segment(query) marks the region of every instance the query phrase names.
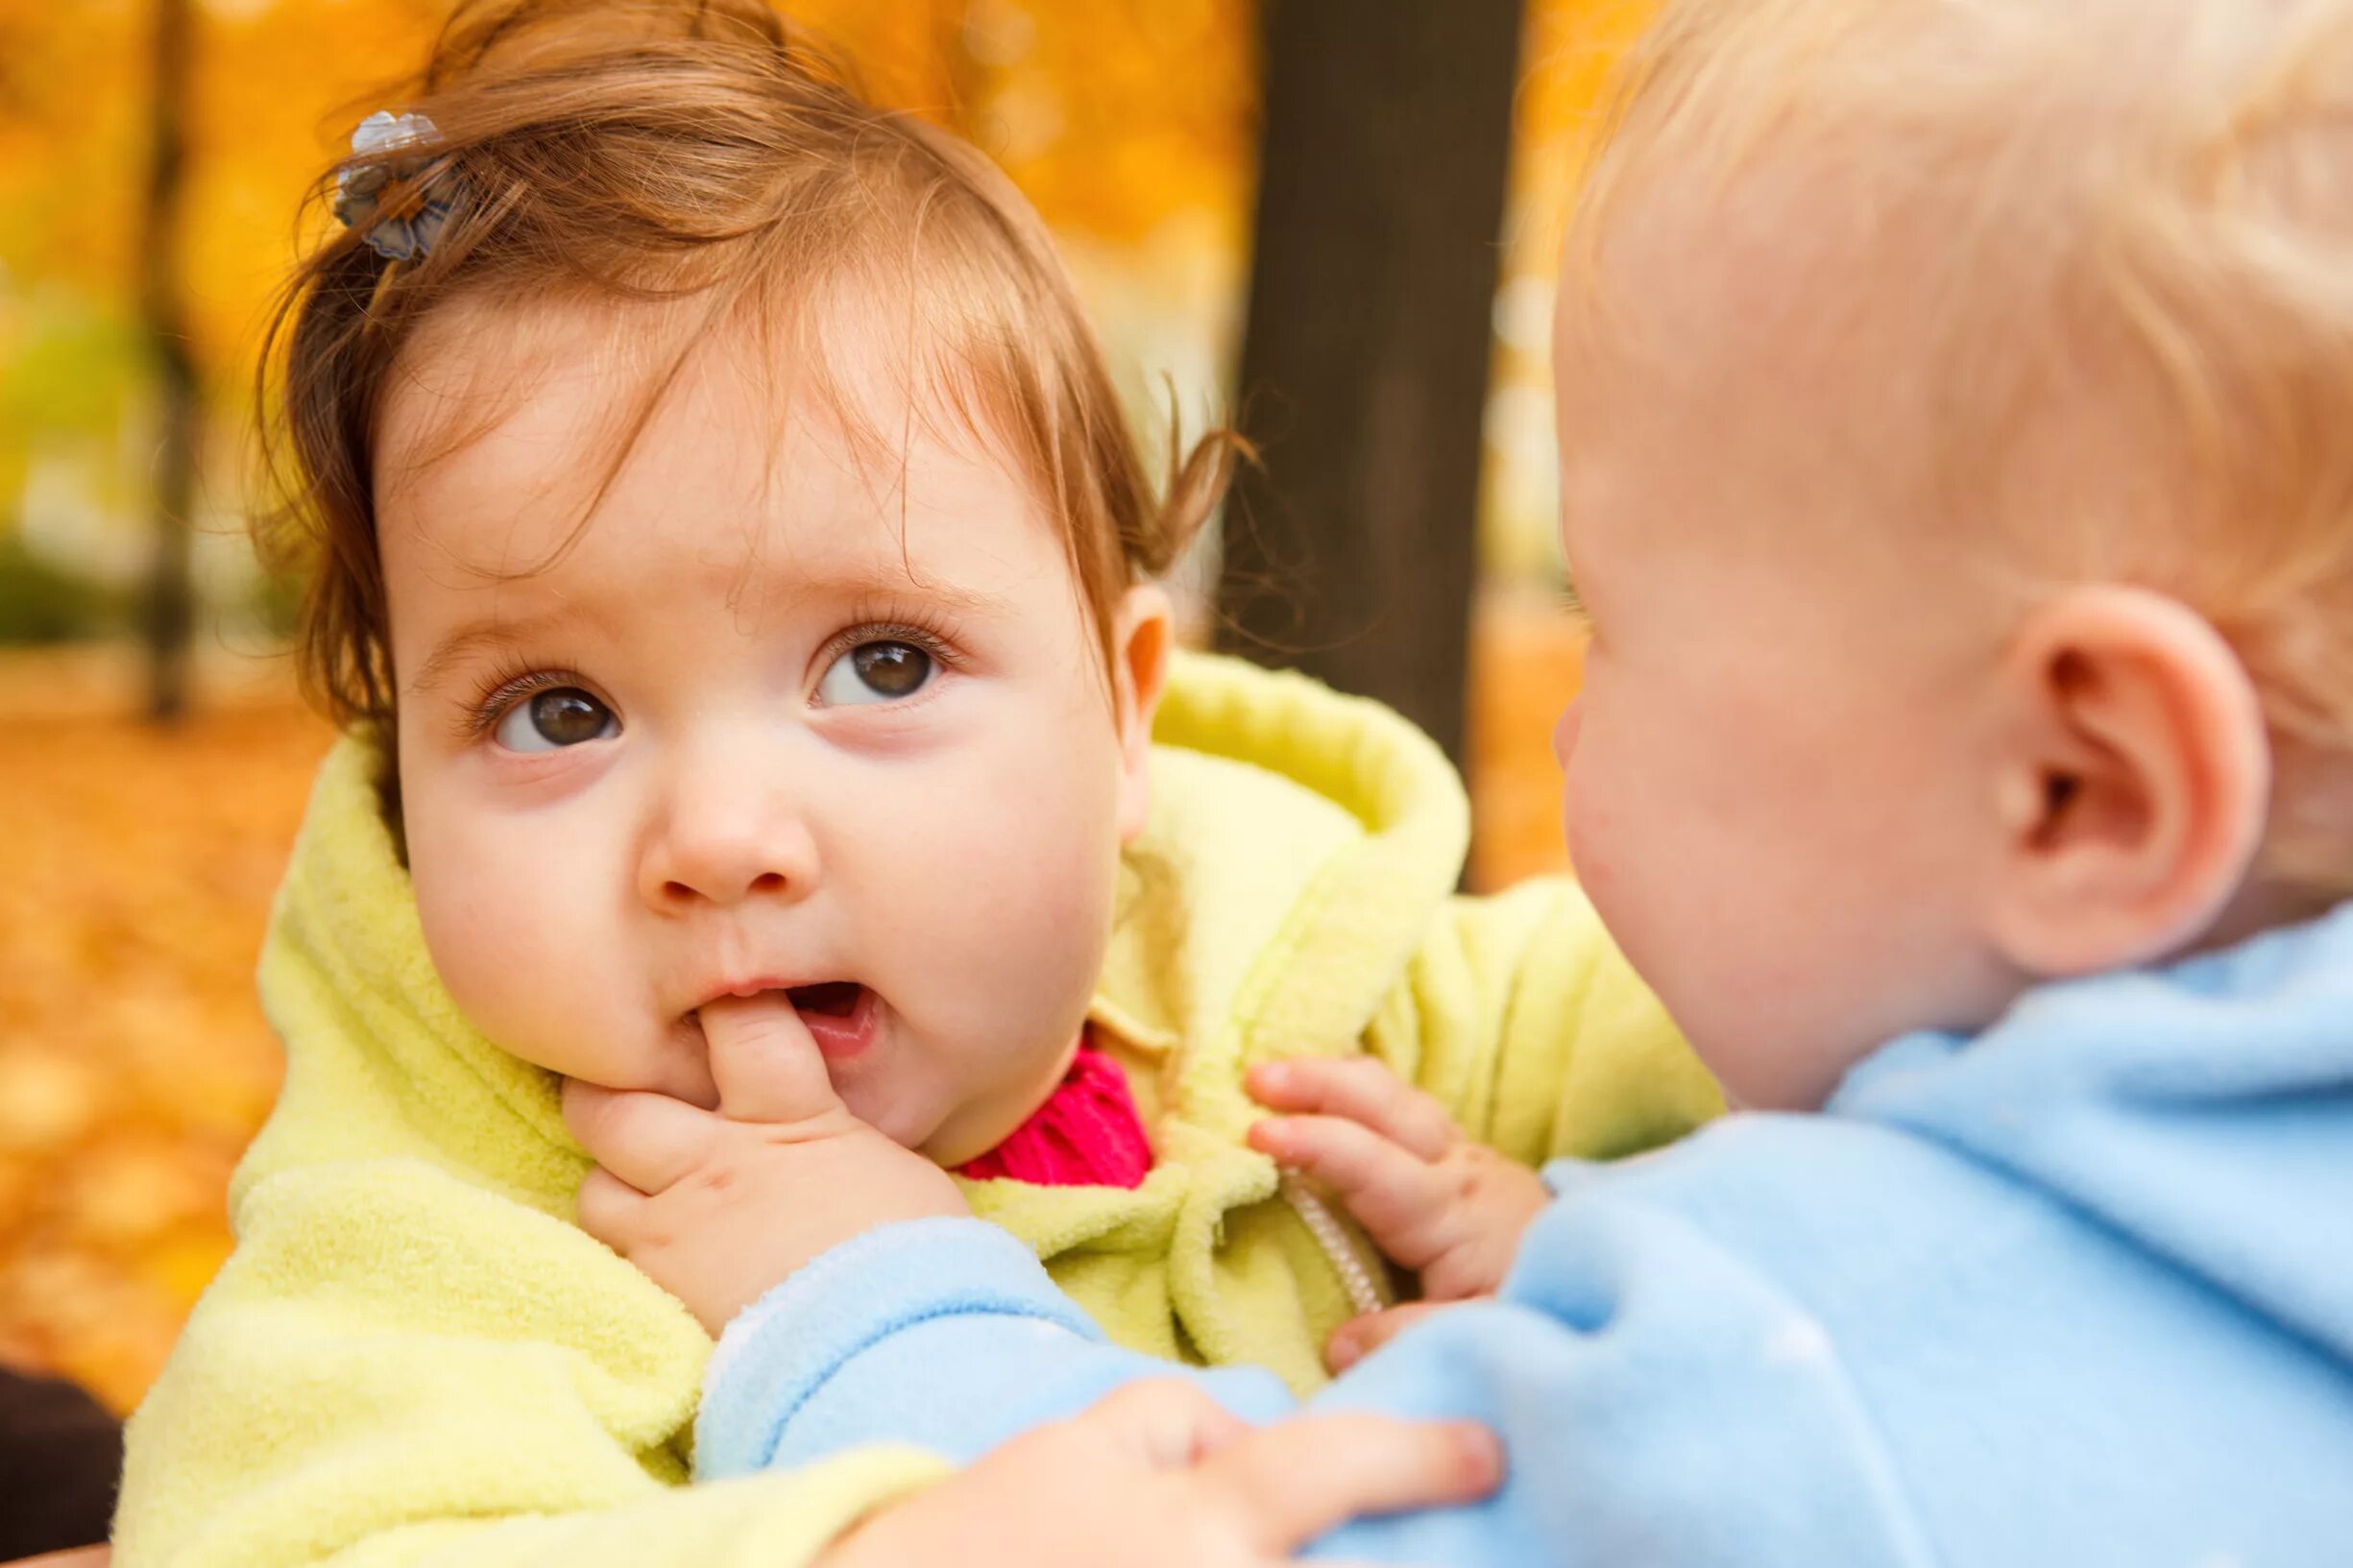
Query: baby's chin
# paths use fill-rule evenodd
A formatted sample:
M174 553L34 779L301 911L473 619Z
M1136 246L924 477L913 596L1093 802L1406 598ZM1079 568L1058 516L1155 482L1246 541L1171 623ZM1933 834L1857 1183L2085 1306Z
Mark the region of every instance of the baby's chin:
M906 1119L898 1128L884 1127L895 1140L951 1171L997 1148L1022 1125L1037 1107L972 1107L954 1108L949 1114Z
M854 1116L902 1146L935 1159L937 1163L952 1166L975 1155L939 1160L932 1147L948 1118L940 1108L929 1102L912 1085L889 1082L882 1073L872 1077L837 1073L835 1083L844 1104Z

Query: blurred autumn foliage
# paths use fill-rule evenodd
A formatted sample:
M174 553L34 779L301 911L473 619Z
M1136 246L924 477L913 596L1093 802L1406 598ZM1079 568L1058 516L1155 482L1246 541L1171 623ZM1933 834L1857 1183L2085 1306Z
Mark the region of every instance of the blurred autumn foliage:
M279 692L213 705L171 732L93 710L62 712L59 692L91 676L82 653L17 654L0 662L0 716L12 754L0 777L0 1361L62 1371L124 1410L145 1389L194 1297L229 1248L222 1199L229 1170L275 1095L280 1063L253 996L252 974L265 913L327 730Z
M1251 163L1254 8L1246 0L1125 0L1016 5L1009 0L795 0L785 9L853 61L875 96L943 118L997 155L1056 229L1115 246L1143 241L1174 215L1205 215L1238 248ZM360 113L382 105L373 89L419 59L447 8L433 0L206 0L200 10L189 127L191 223L183 264L200 354L224 395L239 396L255 310L281 274L293 234L295 198L339 150ZM136 174L143 164L150 6L143 0L0 0L0 259L14 279L51 279L98 314L126 302L136 274ZM18 363L24 344L0 339L0 361ZM11 324L15 332L38 327L39 305Z
M0 651L0 1359L67 1372L123 1410L137 1400L229 1242L221 1200L228 1172L275 1094L279 1058L253 997L252 973L267 905L327 730L294 702L272 651L284 593L255 580L241 536L250 362L262 310L295 245L297 199L441 19L438 0L199 0L193 46L182 288L206 414L196 573L208 616L200 638L197 712L173 730L133 721L135 664L114 644ZM1124 374L1140 398L1173 381L1190 412L1223 399L1245 275L1257 138L1256 0L786 0L784 8L855 61L874 96L941 118L998 157L1055 227ZM139 192L147 153L151 0L0 0L0 644L109 630L149 547L144 507L156 428L152 371L137 326ZM1472 659L1479 881L1562 864L1548 730L1577 678L1577 642L1548 603L1552 467L1545 365L1549 264L1573 151L1602 64L1640 13L1632 0L1532 0L1496 327L1483 516L1489 560L1511 581L1487 598Z

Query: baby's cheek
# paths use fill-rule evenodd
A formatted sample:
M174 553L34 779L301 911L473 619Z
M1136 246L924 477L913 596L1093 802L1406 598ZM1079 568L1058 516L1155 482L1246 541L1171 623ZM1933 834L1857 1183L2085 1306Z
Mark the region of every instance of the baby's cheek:
M1649 945L1650 929L1662 923L1662 914L1654 907L1665 892L1656 853L1646 854L1639 810L1624 811L1590 767L1575 766L1565 806L1565 829L1573 873L1618 947L1639 965Z
M517 856L515 844L446 838L412 844L412 869L425 945L445 986L470 1024L497 1045L540 1066L606 1081L611 1073L594 1070L601 1054L572 1018L588 977L598 967L594 944L570 926L585 904L573 890L526 874L530 856Z
M517 1002L506 977L534 971L532 927L489 882L491 871L478 864L462 877L443 878L432 869L439 857L414 857L419 913L427 948L442 980L468 1019L495 1038L510 1031ZM494 909L511 918L493 918Z
M1599 770L1589 761L1587 752L1571 754L1564 780L1563 818L1565 840L1579 877L1589 883L1605 874L1613 858L1611 849L1613 836L1609 828L1611 812Z
M1008 821L973 858L976 879L968 895L940 910L957 929L935 932L934 977L960 993L968 1018L987 1020L958 1049L963 1073L980 1082L1028 1075L1034 1066L1029 1054L1059 1051L1077 1028L1096 987L1114 911L1119 861L1114 838L1055 829L1043 815L1030 823Z

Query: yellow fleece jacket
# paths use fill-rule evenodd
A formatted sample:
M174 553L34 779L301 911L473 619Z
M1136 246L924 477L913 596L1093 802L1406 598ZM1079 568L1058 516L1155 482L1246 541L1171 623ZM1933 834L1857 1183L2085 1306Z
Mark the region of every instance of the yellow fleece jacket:
M940 1461L913 1451L863 1451L805 1470L690 1487L687 1446L711 1341L682 1305L571 1222L573 1195L590 1164L561 1123L557 1079L501 1051L466 1025L429 964L407 880L376 807L374 756L349 738L327 759L276 909L259 974L266 1009L289 1054L282 1097L230 1186L236 1249L197 1308L164 1374L133 1421L117 1535L118 1568L269 1568L296 1564L790 1568L868 1511L937 1478ZM1345 1242L1336 1260L1243 1135L1257 1114L1241 1086L1247 1065L1276 1056L1371 1051L1437 1096L1471 1134L1522 1160L1619 1154L1671 1139L1720 1108L1714 1090L1569 882L1535 883L1485 902L1453 895L1468 830L1460 784L1433 745L1387 709L1225 660L1181 660L1155 729L1153 820L1128 856L1120 914L1092 1017L1146 1072L1155 1170L1138 1190L967 1183L974 1210L1032 1244L1060 1286L1125 1345L1191 1362L1266 1364L1303 1391L1320 1381L1320 1344L1349 1313Z

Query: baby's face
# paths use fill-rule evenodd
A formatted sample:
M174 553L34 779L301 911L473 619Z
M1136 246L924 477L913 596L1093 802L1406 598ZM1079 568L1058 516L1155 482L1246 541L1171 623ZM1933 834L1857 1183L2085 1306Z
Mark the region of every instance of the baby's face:
M1895 405L1909 396L1865 337L1799 303L1804 282L1662 213L1613 237L1606 277L1628 339L1586 333L1588 302L1565 288L1558 343L1565 550L1593 625L1583 695L1560 725L1568 832L1578 871L1613 931L1736 1100L1758 1107L1817 1107L1854 1061L1908 1028L1977 1025L2004 1001L2015 979L1985 955L1971 911L1997 805L1982 786L1986 676L2000 651L1995 618L1969 567L1904 514L1918 491Z
M855 460L817 400L778 407L723 347L698 350L575 543L560 550L605 467L610 414L641 382L615 368L609 320L532 316L529 358L504 321L441 333L420 351L383 419L377 499L398 690L400 787L415 892L433 962L469 1020L505 1049L568 1076L716 1103L696 1008L716 996L758 990L799 1006L850 1109L903 1144L955 1164L1001 1141L1048 1092L1077 1043L1110 926L1120 847L1144 814L1143 753L1132 710L1115 717L1098 640L1053 524L1003 467L878 407L879 428L911 431L904 464ZM533 390L496 428L435 461L436 425L463 388L516 383Z

